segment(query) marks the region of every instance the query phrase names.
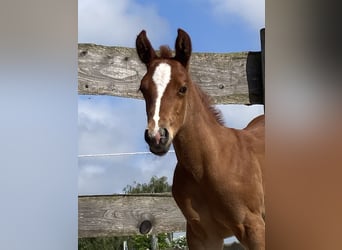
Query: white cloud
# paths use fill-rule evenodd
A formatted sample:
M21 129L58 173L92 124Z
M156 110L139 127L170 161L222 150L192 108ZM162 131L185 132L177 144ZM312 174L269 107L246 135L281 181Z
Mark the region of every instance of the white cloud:
M105 172L104 168L102 168L98 166L90 165L85 165L82 174L84 174L87 178L91 178L92 176L101 175Z
M235 15L242 18L252 29L259 29L265 26L265 0L210 0L215 15L221 18L225 21L231 19L231 15Z
M140 150L143 143L143 135L146 125L144 105L141 100L131 100L122 98L106 97L92 97L92 99L80 99L78 107L79 133L79 154L88 154L109 153L128 152ZM141 143L137 143L136 138L141 138Z
M165 18L163 18L159 15L156 7L145 3L144 5L136 3L132 0L96 0L78 0L78 33L79 37L78 38L80 43L93 43L111 46L119 46L134 47L137 34L143 29L148 30L148 35L151 41L159 44L166 37L170 36L169 26Z

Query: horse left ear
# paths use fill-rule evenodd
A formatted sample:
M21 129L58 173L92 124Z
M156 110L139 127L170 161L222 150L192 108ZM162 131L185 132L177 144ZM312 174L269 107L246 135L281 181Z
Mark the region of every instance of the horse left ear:
M175 45L175 49L176 53L174 58L180 62L183 66L187 68L189 63L190 55L191 57L192 48L190 36L183 30L182 29L178 29L178 34Z

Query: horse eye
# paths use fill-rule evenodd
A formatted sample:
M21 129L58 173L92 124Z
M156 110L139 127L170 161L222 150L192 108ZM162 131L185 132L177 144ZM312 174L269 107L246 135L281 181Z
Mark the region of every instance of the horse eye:
M186 86L182 86L179 90L180 95L181 94L185 94L187 90L187 87Z

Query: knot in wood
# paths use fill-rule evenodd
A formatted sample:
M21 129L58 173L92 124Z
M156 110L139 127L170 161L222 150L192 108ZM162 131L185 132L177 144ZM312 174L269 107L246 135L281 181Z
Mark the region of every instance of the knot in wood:
M149 220L145 220L141 222L139 228L139 232L142 234L147 234L151 231L152 227L152 222Z
M87 55L88 51L87 50L83 50L78 54L82 57L84 56Z
M144 213L140 215L140 222L138 223L139 231L142 234L146 234L150 233L154 224L154 216L152 214L148 213Z

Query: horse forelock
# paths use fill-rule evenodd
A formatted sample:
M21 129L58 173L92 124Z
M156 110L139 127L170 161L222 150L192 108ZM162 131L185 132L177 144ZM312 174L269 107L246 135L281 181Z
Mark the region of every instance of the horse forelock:
M214 106L213 106L211 98L205 93L203 91L197 84L193 84L196 86L196 89L199 94L202 101L208 109L208 111L212 113L216 120L219 124L224 125L224 120L221 112ZM169 59L173 58L172 56L172 52L169 46L165 45L161 45L160 48L159 52L161 60L162 59Z
M160 45L160 49L159 54L160 52L160 58L167 59L172 58L172 52L169 46L165 45L161 46Z

